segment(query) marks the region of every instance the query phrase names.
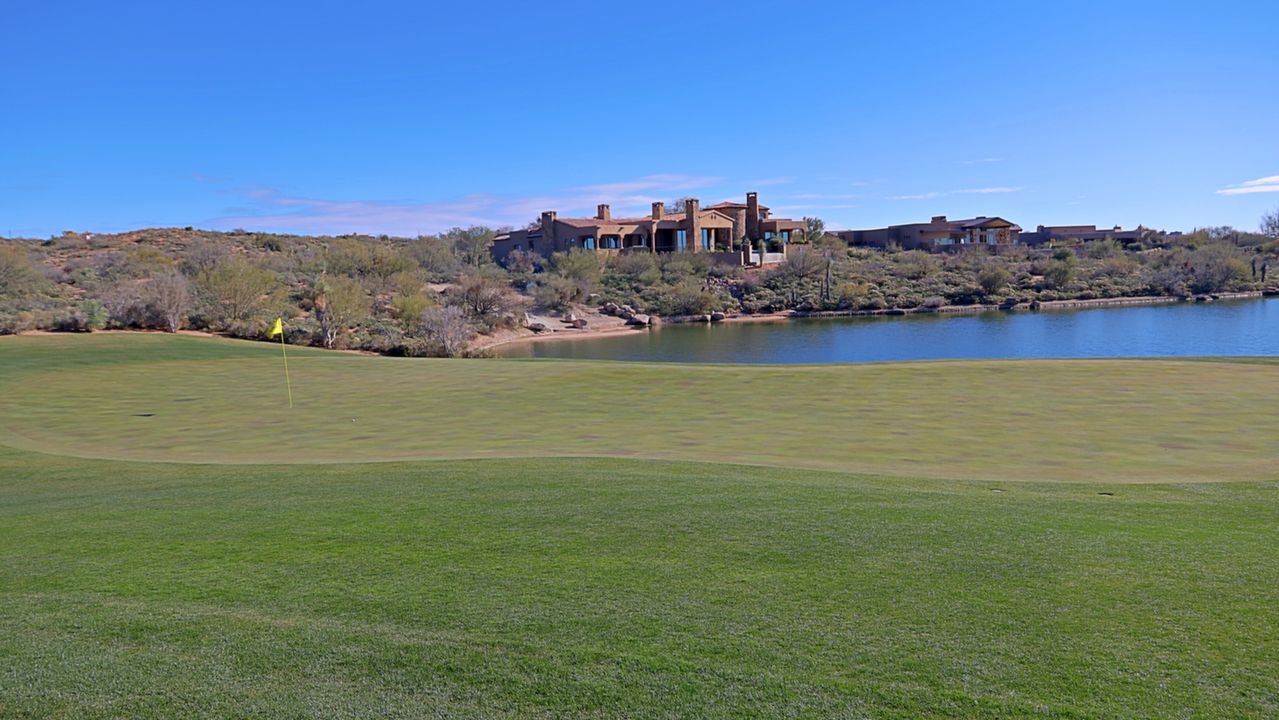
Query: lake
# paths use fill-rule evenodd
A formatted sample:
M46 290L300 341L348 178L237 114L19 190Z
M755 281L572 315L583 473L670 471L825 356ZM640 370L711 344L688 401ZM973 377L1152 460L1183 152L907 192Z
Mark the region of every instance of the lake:
M824 363L976 358L1069 358L1220 356L1279 356L1279 297L1269 299L1045 311L990 312L970 315L921 315L807 319L773 322L664 325L627 334L582 339L511 345L495 349L500 356L712 363Z

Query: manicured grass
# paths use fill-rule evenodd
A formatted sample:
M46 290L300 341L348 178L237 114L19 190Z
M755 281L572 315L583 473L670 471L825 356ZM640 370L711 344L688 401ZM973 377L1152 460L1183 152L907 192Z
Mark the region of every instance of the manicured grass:
M1279 495L1272 364L1192 362L941 363L846 367L742 368L542 362L436 362L296 352L299 408L288 413L269 346L156 336L0 339L0 718L454 717L844 717L1269 718L1279 715ZM463 460L303 464L315 460L587 452L639 454L651 459L522 457ZM763 467L650 458L729 459L720 437ZM581 417L622 419L617 442L606 427L571 436ZM1121 426L1108 412L1142 421L1113 445L1103 436ZM875 475L784 467L895 468ZM898 424L860 434L859 425L886 414ZM938 422L905 402L947 413ZM825 444L801 438L821 427ZM982 439L988 426L1007 444Z
M0 449L0 716L41 718L542 716L647 717L1274 717L1279 711L1279 486L1272 482L1183 485L1010 484L881 478L824 472L608 459L537 459L309 466L215 466L78 460Z
M459 361L385 358L298 351L292 357L296 409L287 408L277 346L184 337L103 335L87 337L25 337L0 339L0 427L9 432L8 444L32 450L103 458L208 462L333 462L526 456L607 456L710 461L917 476L983 479L1158 482L1273 478L1279 438L1279 372L1269 363L1171 361L983 361L821 366L726 366L555 361Z

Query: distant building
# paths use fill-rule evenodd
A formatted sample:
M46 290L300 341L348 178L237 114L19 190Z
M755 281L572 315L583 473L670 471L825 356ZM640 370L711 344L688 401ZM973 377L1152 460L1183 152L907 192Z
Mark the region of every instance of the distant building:
M905 224L876 229L841 231L836 234L851 245L882 247L893 245L906 249L938 250L967 245L1008 246L1018 244L1021 233L1019 226L1002 218L981 216L974 218L950 221L946 216L935 216L927 223Z
M598 205L596 216L589 218L562 218L554 211L543 212L539 222L530 228L503 233L495 238L492 254L499 263L515 250L537 253L548 258L552 253L576 249L612 254L622 252L704 252L721 254L725 260L746 261L743 252L755 246L762 239L781 252L766 252L764 262L775 262L784 256L786 245L803 234L805 222L788 219L772 218L768 208L759 204L757 193L747 193L746 203L721 203L702 209L697 199L686 199L684 212L667 213L662 202L653 202L650 216L613 218L609 204ZM757 252L750 261L759 262Z
M1051 242L1069 240L1089 241L1110 238L1122 242L1136 241L1140 239L1145 230L1140 227L1135 230L1123 230L1119 225L1109 229L1099 229L1094 225L1073 225L1051 226L1039 225L1034 232L1023 232L1020 237L1023 244L1032 245L1039 245Z

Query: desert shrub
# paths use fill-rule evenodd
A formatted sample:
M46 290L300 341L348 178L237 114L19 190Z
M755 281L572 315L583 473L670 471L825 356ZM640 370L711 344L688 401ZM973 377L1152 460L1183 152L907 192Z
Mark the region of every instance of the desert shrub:
M1077 269L1077 261L1074 253L1068 250L1058 250L1044 272L1044 278L1049 287L1058 290L1065 288L1074 277Z
M37 319L35 313L25 310L10 311L6 310L0 310L0 335L13 335L37 329Z
M106 327L109 317L108 311L97 300L87 299L57 315L53 321L52 329L61 332L89 332Z
M701 315L724 309L726 300L719 293L692 283L682 283L664 289L653 296L648 305L649 309L660 315Z
M407 243L405 253L415 259L421 269L427 273L434 281L443 281L449 279L456 274L461 262L455 253L451 242L446 239L436 236L420 236Z
M897 257L897 263L903 276L910 279L920 279L930 275L938 270L939 264L936 258L927 252L916 250L900 253Z
M774 312L784 309L785 305L784 298L773 289L765 285L759 285L743 293L740 299L740 303L743 310L750 313L763 313Z
M542 257L535 253L522 250L514 250L508 254L505 260L505 266L508 271L514 274L530 274L535 272L542 264Z
M540 307L548 309L561 311L566 310L579 295L580 289L578 285L571 280L560 276L548 276L541 281L533 291L534 302Z
M948 303L944 297L932 296L924 299L920 305L922 307L928 309L937 309L944 306Z
M390 311L393 316L403 322L410 322L420 318L427 309L436 305L433 299L421 292L397 295L391 300Z
M1190 261L1192 271L1188 281L1189 289L1195 293L1211 293L1227 291L1249 278L1250 272L1248 265L1230 248L1220 245L1211 245L1196 250L1192 255Z
M1091 259L1099 259L1114 258L1122 256L1124 252L1123 246L1113 238L1108 237L1102 240L1090 242L1085 244L1084 249L1085 256Z
M977 273L977 282L983 292L988 296L994 295L1007 286L1011 279L1011 274L1004 267L997 265L986 265Z
M378 241L362 240L352 237L341 237L331 241L325 252L326 271L332 274L343 274L373 282L378 285L382 284L398 273L408 271L416 266L415 260Z
M834 299L837 307L843 309L858 309L862 307L870 295L870 288L865 282L848 282L838 285L834 293Z
M574 281L585 288L586 292L600 281L603 269L599 255L593 252L575 249L564 252L554 253L551 259L551 264L554 271L561 276Z
M611 259L608 264L608 270L625 277L632 281L648 284L655 284L661 280L662 274L657 261L652 253L623 253Z

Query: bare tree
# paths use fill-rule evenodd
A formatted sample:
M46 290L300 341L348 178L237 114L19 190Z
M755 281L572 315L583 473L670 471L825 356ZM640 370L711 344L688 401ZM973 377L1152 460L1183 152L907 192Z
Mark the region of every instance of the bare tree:
M507 287L497 280L480 273L472 273L462 277L448 292L449 300L464 309L469 316L482 323L490 324L511 309L511 299Z
M1266 236L1273 239L1279 239L1279 209L1265 214L1261 217L1260 227L1261 233Z
M454 305L427 309L422 315L420 323L421 332L434 346L438 354L449 357L454 357L462 353L471 339L475 336L475 332L468 322L464 311Z
M186 277L179 272L172 270L155 276L148 283L151 296L150 300L168 332L177 332L184 324L190 309L190 284Z

